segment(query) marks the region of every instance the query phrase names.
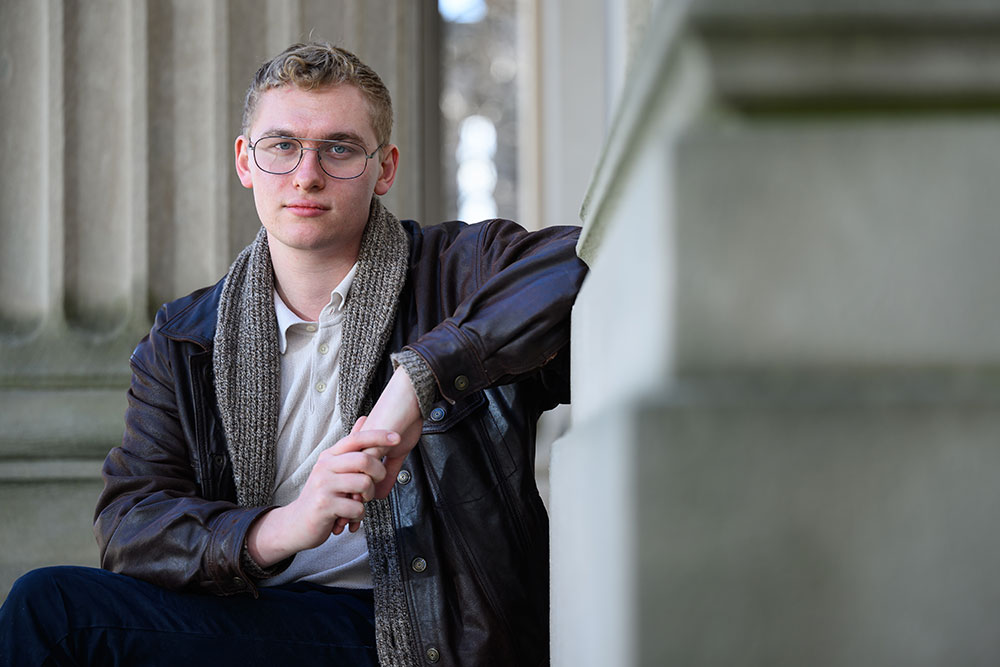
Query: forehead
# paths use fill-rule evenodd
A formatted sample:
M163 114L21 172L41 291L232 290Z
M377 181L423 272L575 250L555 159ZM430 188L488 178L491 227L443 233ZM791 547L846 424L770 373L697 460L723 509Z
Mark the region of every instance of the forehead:
M275 133L301 137L321 139L346 135L355 135L367 145L374 145L375 137L369 105L359 89L349 83L311 90L304 90L290 85L270 89L261 94L250 129L252 137Z

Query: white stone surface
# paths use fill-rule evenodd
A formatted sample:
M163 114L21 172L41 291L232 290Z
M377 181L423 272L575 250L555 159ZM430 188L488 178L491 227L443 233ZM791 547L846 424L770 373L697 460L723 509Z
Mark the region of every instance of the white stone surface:
M1000 263L995 261L1000 235L996 221L997 191L993 165L1000 150L1000 121L991 118L929 117L782 122L708 123L686 134L676 151L678 362L684 370L793 367L989 365L1000 360Z
M1000 645L988 620L996 615L1000 587L989 574L1000 553L1000 541L991 526L1000 495L993 478L1000 456L994 444L1000 418L996 404L893 401L872 406L846 399L842 404L763 403L750 396L736 403L609 405L604 416L578 425L556 445L553 462L553 663L571 665L721 665L994 664Z
M975 23L997 11L983 2L927 3L917 12L899 2L716 2L659 4L629 74L584 207L585 230L578 250L593 268L573 311L574 425L553 447L551 479L553 665L989 665L1000 659L1000 646L989 620L1000 614L1000 593L992 575L1000 544L991 527L1000 504L995 482L1000 406L996 373L999 333L995 165L1000 139L994 105L996 23Z

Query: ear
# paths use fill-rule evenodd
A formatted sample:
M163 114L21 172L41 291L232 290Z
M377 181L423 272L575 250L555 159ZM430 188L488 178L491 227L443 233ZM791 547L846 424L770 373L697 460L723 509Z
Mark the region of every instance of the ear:
M394 144L390 144L382 149L382 158L378 168L380 168L379 177L376 182L374 192L378 195L383 195L387 193L393 184L397 169L399 160L399 150Z
M235 151L235 165L238 176L241 183L245 188L253 188L251 169L249 165L249 151L247 138L241 134L236 138L234 147Z

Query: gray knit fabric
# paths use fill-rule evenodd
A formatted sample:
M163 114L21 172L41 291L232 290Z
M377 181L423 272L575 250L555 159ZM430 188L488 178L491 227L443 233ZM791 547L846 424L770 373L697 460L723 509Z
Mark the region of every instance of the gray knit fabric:
M273 305L273 272L265 232L262 228L255 241L241 253L231 267L220 300L214 352L216 392L234 472L238 501L241 506L270 505L275 473L275 451L280 379L276 320ZM358 260L358 269L346 307L341 350L341 376L338 396L344 427L349 430L359 416L372 407L362 404L391 332L399 296L407 274L408 238L398 221L374 197ZM396 549L391 507L388 500L368 502L364 521L374 588L378 658L382 667L414 667L418 664Z
M415 390L422 417L427 419L434 403L438 401L440 397L436 379L429 365L417 352L409 348L404 348L402 351L391 355L394 369L401 365L407 373Z
M270 505L275 479L275 452L280 390L279 368L280 364L276 319L273 303L273 271L265 231L262 227L253 243L242 251L230 268L219 303L213 357L217 401L232 461L238 504L245 507Z

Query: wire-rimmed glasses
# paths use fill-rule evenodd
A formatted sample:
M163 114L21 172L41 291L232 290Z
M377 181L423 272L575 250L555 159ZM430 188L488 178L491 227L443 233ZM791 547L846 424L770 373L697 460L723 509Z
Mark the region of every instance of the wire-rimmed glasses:
M255 162L260 169L271 174L286 174L295 170L301 162L305 151L316 151L321 169L328 175L337 179L354 179L362 175L366 169L368 160L374 156L384 144L381 144L370 153L366 152L363 146L353 142L340 140L316 140L285 136L265 136L252 143L248 136L248 147L252 150ZM315 148L303 146L303 142L316 144Z

